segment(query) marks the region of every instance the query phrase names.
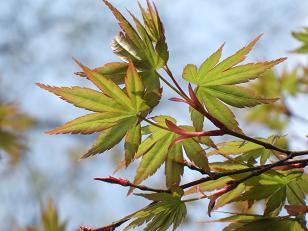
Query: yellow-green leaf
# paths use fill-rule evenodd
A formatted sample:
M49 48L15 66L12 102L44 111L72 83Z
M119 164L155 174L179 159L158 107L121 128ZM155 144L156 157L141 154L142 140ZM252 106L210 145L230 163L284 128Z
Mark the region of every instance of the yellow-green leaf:
M210 170L210 169L207 157L205 152L199 143L198 143L192 138L184 140L183 142L183 146L186 154L189 159L196 165L205 171L209 172Z
M184 170L182 148L180 144L177 144L170 148L170 149L167 155L165 166L166 184L168 188L170 188L174 186L178 186L180 183L182 174L183 175Z
M87 76L89 80L93 82L96 86L115 101L120 104L127 107L127 108L131 108L133 109L132 103L127 95L121 90L117 84L116 84L111 80L101 75L96 72L92 71L77 61L77 62Z
M51 130L46 133L51 134L68 134L66 133L76 134L80 133L81 134L89 134L107 129L113 126L120 120L129 117L128 115L122 115L117 113L111 112L105 112L101 113L95 113L86 115L73 120L57 128Z
M115 111L119 112L126 111L124 106L118 104L111 98L97 91L88 88L76 87L55 87L49 86L39 83L36 84L41 88L58 95L62 99L74 105L74 106L97 112Z
M144 180L155 173L160 166L162 165L166 158L168 153L170 143L174 140L174 135L166 135L162 138L156 144L156 145L151 148L143 157L139 166L138 167L136 175L134 179L134 184L139 184Z
M127 167L134 158L136 152L141 141L141 126L142 125L138 124L129 129L126 136L125 141L125 146L124 144L125 152L125 161Z
M206 108L208 111L213 117L217 119L230 129L237 132L242 133L241 129L239 127L238 122L237 122L233 113L226 105L214 97L209 94L205 92L200 92L201 95Z
M144 86L142 81L133 63L129 61L129 64L126 77L125 78L125 84L127 92L128 95L137 111L143 111L148 108L144 104L143 95L144 97Z
M99 153L103 153L105 151L110 149L114 146L120 142L127 132L128 130L132 125L132 124L136 123L136 119L134 118L130 118L128 119L124 119L119 122L114 126L106 130L100 134L95 143L90 150L88 150L86 154L84 154L82 158L86 158L94 155Z

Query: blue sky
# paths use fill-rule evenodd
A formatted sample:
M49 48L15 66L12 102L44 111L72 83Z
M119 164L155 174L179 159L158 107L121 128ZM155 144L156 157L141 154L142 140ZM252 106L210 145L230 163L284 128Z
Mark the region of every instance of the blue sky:
M72 60L73 56L92 68L115 59L109 45L119 29L111 14L100 1L66 0L47 1L43 0L12 0L0 2L0 91L8 100L16 102L25 111L39 120L39 126L31 132L28 139L30 148L24 159L13 173L6 174L5 161L0 163L0 170L5 176L0 182L0 196L1 200L0 219L23 226L37 223L41 200L52 197L60 209L61 217L69 220L69 230L73 230L80 224L93 226L105 224L123 216L145 205L145 201L132 197L126 197L126 190L121 188L92 181L92 177L110 175L116 165L111 153L118 157L121 153L121 148L114 149L110 152L88 160L79 161L78 157L93 142L94 136L87 137L63 135L57 136L46 136L43 131L85 113L34 86L36 81L59 86L88 85L83 79L76 78L72 73L79 70ZM258 35L264 33L263 37L250 56L250 60L270 59L288 56L287 66L291 67L300 62L307 62L304 57L291 55L287 52L297 46L297 42L291 37L290 32L308 25L308 16L306 12L308 1L296 0L267 1L253 0L249 1L241 0L234 1L220 0L167 1L157 0L156 3L165 24L166 34L170 52L170 65L179 80L184 66L189 63L199 64L222 43L226 42L224 58L243 46ZM202 202L191 209L190 226L184 226L181 230L203 230L198 221L206 221L206 203ZM169 105L164 99L154 114L169 113L183 123L188 123L186 110L176 105ZM127 7L135 13L138 5L135 1L110 1L123 10ZM294 122L289 129L304 133L308 128ZM301 109L305 103L305 98L296 98L298 103L294 103L294 109ZM129 168L128 173L122 172L122 176L133 178L134 168ZM158 176L146 183L163 185ZM166 89L164 93L165 100L174 94ZM220 230L219 226L213 225L210 230ZM189 175L185 180L196 178ZM295 99L289 99L293 106ZM73 170L77 164L77 171Z

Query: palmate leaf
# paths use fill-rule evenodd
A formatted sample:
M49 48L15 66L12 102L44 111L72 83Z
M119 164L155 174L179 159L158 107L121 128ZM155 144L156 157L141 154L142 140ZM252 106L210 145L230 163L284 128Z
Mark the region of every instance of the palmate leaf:
M144 86L142 80L132 62L129 62L127 72L124 79L125 87L125 91L120 88L115 82L96 72L91 70L79 63L88 79L98 87L101 92L87 88L74 87L70 88L66 87L53 87L41 84L38 84L38 86L57 95L62 99L76 106L95 112L78 118L47 132L50 134L61 134L70 133L74 134L78 133L85 134L89 134L97 132L101 132L92 148L82 157L85 158L108 150L121 141L126 134L125 147L126 164L128 165L134 157L134 155L140 142L141 133L140 124L140 118L137 116L141 113L146 113L149 109L144 100Z
M165 193L156 193L152 194L136 194L146 198L153 201L151 204L140 210L120 220L133 220L128 226L123 229L125 231L133 229L146 223L144 230L149 231L163 231L168 230L169 227L173 226L171 230L175 230L183 221L186 216L187 212L185 204L181 199L181 196L175 194L173 195Z
M142 78L145 86L145 94L144 98L148 105L152 108L158 104L161 97L161 93L159 77L156 71L164 66L168 60L169 56L168 48L166 43L163 26L155 6L153 6L147 1L147 10L143 9L141 5L139 4L143 17L144 25L133 15L131 15L136 25L136 30L131 24L114 6L107 1L104 1L119 23L122 30L114 39L112 43L112 48L114 53L124 60L124 62L115 62L109 63L97 68L93 69L93 71L103 75L117 84L123 84L126 74L128 66L127 62L131 60L135 64L139 74ZM79 72L75 74L86 77L84 72Z
M278 73L272 70L266 72L262 78L256 79L258 80L249 85L252 88L260 94L270 97L276 97L280 95L290 95L295 96L301 93L307 93L307 80L306 74L302 73L302 70L298 65L290 70L284 67L283 71ZM246 117L248 122L256 122L266 126L271 129L276 130L280 132L286 127L290 118L290 113L292 117L292 113L287 104L283 101L278 101L273 104L269 105L262 105L258 107L252 109L248 112Z
M294 38L303 43L302 46L294 50L293 52L298 53L308 53L308 28L304 28L302 32L293 32L292 34Z
M135 30L128 20L114 7L107 1L105 0L105 4L107 5L114 15L118 22L122 30L122 32L116 38L113 42L114 53L127 60L132 59L138 68L142 67L146 69L157 69L164 66L168 58L168 49L165 43L165 39L163 27L158 14L153 8L148 1L148 12L151 14L147 14L143 8L139 5L142 12L145 26L143 26L139 20L135 16L131 14L132 18L136 25L137 30ZM151 31L155 30L155 36Z
M242 162L246 164L254 164L259 157L260 159L260 164L265 164L268 159L272 156L276 156L276 152L265 148L262 146L251 142L243 141L230 141L226 142L221 142L223 143L216 144L217 148L217 149L212 151L207 154L210 155L214 155L231 156L236 155L238 156L233 159L238 162ZM271 136L267 138L256 138L259 140L275 145L279 144L279 140L283 140L283 137L273 136Z
M184 166L183 163L183 148L187 156L187 157L199 167L206 171L210 170L205 152L199 143L199 142L192 138L187 139L181 142L174 144L174 140L179 137L179 135L170 131L151 125L143 128L144 133L150 134L145 140L141 142L136 153L135 158L143 157L142 159L136 173L134 181L135 184L139 184L150 176L154 174L163 163L165 163L166 184L168 188L179 185ZM172 122L176 123L175 118L164 116L157 116L152 119L159 125L167 128L165 120L167 119ZM195 128L188 126L181 126L188 130L192 130Z
M219 63L223 46L222 46L206 60L204 62L198 69L195 65L189 64L183 69L183 78L188 81L197 85L195 92L200 101L204 104L209 113L223 123L230 129L241 133L233 113L226 105L227 104L239 108L255 106L261 103L271 103L277 100L276 98L266 98L259 95L252 89L241 86L235 86L238 84L244 83L259 77L261 75L267 70L286 59L284 58L266 62L250 63L242 65L237 65L245 60L246 56L252 49L260 37L259 36L249 44L235 53L235 54L225 59ZM201 123L196 121L196 125Z
M124 62L116 62L108 63L100 67L94 68L93 71L103 75L117 84L124 84L128 66L128 61L132 61L136 66L136 68L143 81L145 89L144 98L145 102L152 110L160 101L162 90L160 86L159 76L156 71L164 66L168 60L169 56L168 48L165 40L164 29L156 8L147 1L147 8L145 11L139 3L140 9L143 15L144 25L133 15L131 15L136 25L136 30L131 24L114 6L107 1L104 1L117 19L122 30L114 39L112 43L113 52L118 56L124 60ZM76 74L80 76L86 77L85 72L77 72Z
M217 220L217 222L233 222L222 230L225 231L261 231L259 230L266 231L287 231L291 230L298 231L303 231L305 230L298 220L287 217L272 217L256 215L244 214L238 214L240 215L235 215Z
M292 171L280 171L273 170L252 178L246 181L235 188L219 197L215 204L214 210L232 202L249 201L250 203L261 200L266 200L264 215L269 216L277 216L281 210L287 199L289 204L300 205L305 204L304 200L305 196L305 190L302 185L305 180L305 175L303 172L294 170ZM219 179L202 183L191 188L185 192L185 195L189 195L194 193L207 192L218 190L226 186L227 183L232 181L242 179L251 173L248 172L235 175L223 177ZM228 171L233 170L243 169L243 165L235 166L230 168L226 162L225 167L222 165L218 166L220 170ZM216 163L214 163L209 166L216 170Z
M110 79L114 82L119 85L124 83L124 79L126 75L128 66L128 63L124 62L110 62L112 63L103 64L105 65L93 69L92 71L94 71L100 74L105 76L106 78ZM76 72L75 74L82 77L86 77L86 74L83 72Z
M266 173L247 181L244 185L248 186L247 190L238 198L233 201L245 201L250 200L255 201L263 199L266 199L266 204L264 212L264 215L269 216L277 216L281 210L287 198L290 204L304 204L304 195L302 187L296 183L302 181L303 173L299 171L275 171L273 170L267 173Z

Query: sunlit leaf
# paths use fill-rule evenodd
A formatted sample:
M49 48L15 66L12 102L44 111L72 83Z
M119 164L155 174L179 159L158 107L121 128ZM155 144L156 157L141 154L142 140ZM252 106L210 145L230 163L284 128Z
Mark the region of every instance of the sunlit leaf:
M266 62L251 63L242 65L237 65L246 59L246 55L250 52L261 36L259 36L245 47L241 49L231 56L219 62L223 46L222 46L207 59L203 63L198 70L195 65L189 64L183 69L183 78L192 83L197 84L196 95L205 106L209 113L230 129L241 133L241 131L233 113L225 104L240 108L245 107L251 107L263 103L272 103L278 99L272 98L266 98L257 94L257 92L245 87L233 85L244 83L259 77L267 70L279 63L285 60L284 58Z
M141 131L139 114L146 114L150 108L143 99L144 95L144 85L142 80L132 62L128 64L126 76L124 78L125 90L121 89L115 82L96 71L93 71L81 64L77 61L87 78L98 87L101 92L87 88L73 87L53 87L41 84L38 84L38 86L59 96L64 100L78 107L84 108L91 111L97 112L80 117L48 132L50 134L70 133L75 134L77 133L86 134L101 132L92 148L82 157L85 158L105 151L110 149L117 144L126 136L125 143L125 147L126 165L128 165L134 157L141 139ZM110 66L108 68L113 69Z

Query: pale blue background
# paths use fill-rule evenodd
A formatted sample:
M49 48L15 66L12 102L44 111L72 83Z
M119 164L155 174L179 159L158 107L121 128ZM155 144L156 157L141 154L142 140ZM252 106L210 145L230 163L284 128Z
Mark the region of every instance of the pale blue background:
M79 157L94 140L95 136L72 136L68 135L50 136L43 134L43 131L83 114L83 110L77 109L35 86L35 82L64 86L89 84L82 79L76 78L72 73L79 70L71 58L75 57L87 65L94 67L116 59L109 47L112 39L119 29L111 14L101 1L77 0L0 0L0 93L8 100L16 103L26 112L38 119L38 126L29 133L28 141L30 149L13 172L7 172L5 155L0 164L0 212L1 230L15 229L39 223L40 202L52 197L59 208L61 219L68 219L68 230L75 230L79 225L98 226L107 224L140 208L146 204L144 200L131 196L126 198L126 190L120 187L93 181L93 177L110 175L121 155L121 145L109 152L91 159L79 161ZM240 48L261 33L265 34L250 56L250 60L271 59L288 56L287 66L291 67L299 62L306 63L306 57L292 55L286 52L296 47L298 43L291 37L290 32L308 25L308 0L282 0L278 1L244 0L231 1L223 0L194 0L190 1L178 0L157 0L156 3L164 22L170 51L170 65L178 79L183 67L188 63L199 64L222 43L226 42L224 57ZM221 230L221 224L207 224L205 229L201 222L209 220L206 214L207 200L189 208L189 219L187 224L179 230ZM166 104L168 98L175 95L165 87L164 100L153 114L169 113L177 117L179 122L188 123L186 109L177 104ZM115 0L111 2L123 10L129 9L136 13L137 5L135 1ZM293 120L286 133L308 134L307 127ZM306 113L305 108L307 104L303 96L296 99L288 99L294 109ZM163 187L164 183L159 176L145 183ZM123 171L120 175L132 179L135 165L127 172ZM198 178L198 175L188 175L183 181ZM299 143L294 142L294 148L303 148ZM252 133L261 131L255 128L249 128ZM214 213L213 218L219 218L222 214ZM261 130L266 136L270 131Z

